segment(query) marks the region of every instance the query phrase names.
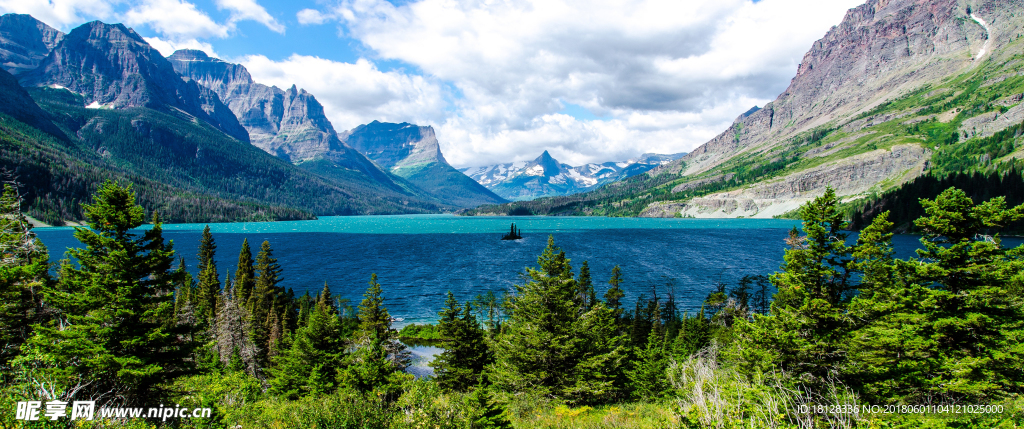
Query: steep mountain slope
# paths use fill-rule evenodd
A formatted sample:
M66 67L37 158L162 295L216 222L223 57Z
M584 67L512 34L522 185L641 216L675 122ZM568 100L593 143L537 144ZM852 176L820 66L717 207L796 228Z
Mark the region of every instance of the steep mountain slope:
M770 217L788 212L831 186L848 201L881 193L924 174L944 174L955 169L968 170L1004 169L1020 155L1020 136L998 150L983 149L982 138L1024 120L1024 109L1021 105L1024 16L1020 0L990 0L979 2L948 0L872 0L849 11L843 21L811 46L788 89L764 108L739 116L729 129L677 161L572 201L539 201L530 204L530 212L595 213L654 216L736 217L743 216ZM514 209L500 207L481 209L502 212Z
M28 15L16 14L5 14L0 17L0 67L12 74L16 75L28 70L35 69L46 56L64 37L63 33Z
M378 182L328 179L296 167L249 144L246 131L213 91L181 79L167 61L128 28L93 22L73 30L48 53L37 68L21 75L23 81L38 85L23 89L8 72L0 71L0 102L0 146L3 156L0 162L26 184L26 201L31 214L50 223L81 220L80 203L106 178L136 183L144 207L160 210L166 220L176 222L306 219L320 215L387 214L437 212L451 207L411 196L407 193L384 189ZM235 136L225 134L225 124L235 123ZM372 162L347 149L373 168ZM218 115L231 120L217 121Z
M345 143L362 153L382 167L407 180L414 185L443 201L462 207L473 207L483 204L503 203L505 200L448 164L444 158L432 127L422 127L406 123L397 124L374 121L369 124L359 126L345 134Z
M60 40L36 68L18 75L22 86L59 86L84 95L86 104L92 107L120 109L134 107L144 107L167 113L180 115L189 120L196 118L243 142L249 142L248 134L228 108L219 99L215 93L192 82L186 82L177 75L169 62L132 30L120 24L109 25L95 20L76 28Z
M29 215L48 224L59 225L84 218L80 202L87 201L105 180L114 180L123 183L133 183L140 202L147 210L158 210L166 222L207 222L309 219L315 217L310 212L258 202L253 197L246 201L215 196L181 181L169 180L166 175L150 178L135 174L132 168L126 168L104 147L99 151L88 148L78 142L75 132L70 139L50 121L50 114L43 111L9 73L0 70L0 168L8 172L23 186L23 207ZM66 90L31 89L35 92L51 92L40 97L73 98ZM65 109L57 118L67 118ZM234 139L222 138L239 145Z
M623 162L592 163L574 167L558 162L546 151L534 161L509 163L480 167L466 168L459 170L505 199L518 201L556 195L569 195L587 191L608 183L645 172L658 166L679 158L684 154L665 155L653 154L644 154L638 158Z
M52 135L58 139L67 140L67 136L51 122L49 115L42 110L25 90L17 82L16 78L5 70L0 70L0 113L8 115L14 119L35 128Z
M358 151L343 142L324 113L324 109L314 96L293 86L286 90L255 83L244 66L219 60L197 50L179 50L168 58L177 73L184 77L214 91L229 107L249 133L252 144L269 153L291 162L306 170L342 183L357 182L362 186L377 187L389 192L403 194L407 197L438 201L443 204L455 204L436 197L413 186L404 179L381 168Z

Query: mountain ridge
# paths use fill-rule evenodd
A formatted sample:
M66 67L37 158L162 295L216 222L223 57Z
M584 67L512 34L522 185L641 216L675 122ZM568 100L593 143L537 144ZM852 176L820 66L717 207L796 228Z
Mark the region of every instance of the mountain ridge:
M590 163L574 167L555 160L546 149L539 157L531 161L525 161L459 169L464 173L504 198L515 201L519 201L549 196L577 194L619 180L642 173L680 157L685 154L674 154L666 155L646 153L637 158L622 162Z
M135 32L121 24L106 24L99 21L92 21L74 29L60 40L35 69L24 72L18 76L21 86L58 86L85 96L86 105L98 108L115 108L146 107L170 113L178 111L208 123L230 136L244 142L249 142L248 134L235 117L213 92L194 83L185 82L174 71L170 63Z
M1024 92L1024 39L1024 14L1017 13L1024 5L1018 0L991 0L967 3L956 0L871 0L848 11L843 20L808 49L787 89L766 106L740 115L726 130L677 161L585 194L479 208L466 214L526 212L537 214L557 214L680 217L757 217L788 216L798 207L833 186L846 203L870 198L908 183L916 177L974 171L981 173L1007 170L1024 158L1024 141L1018 136L992 142L985 138L1024 120L1024 111L1018 95Z

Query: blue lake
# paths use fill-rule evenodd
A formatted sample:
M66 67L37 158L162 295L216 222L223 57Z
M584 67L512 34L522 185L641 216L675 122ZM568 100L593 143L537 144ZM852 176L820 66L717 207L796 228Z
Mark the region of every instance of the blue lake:
M612 268L620 264L625 278L626 301L630 306L641 292L649 297L655 289L660 297L672 290L684 310L695 311L717 282L733 284L746 274L770 274L780 267L788 231L799 222L790 220L758 219L652 219L585 217L464 217L443 215L327 217L312 221L210 224L217 246L216 260L222 276L230 270L233 276L241 243L247 237L255 255L264 239L269 241L283 270L283 284L300 295L306 291L316 294L326 281L334 294L358 304L372 272L378 274L391 315L405 319L405 323L434 321L449 289L462 301L488 291L499 293L523 282L524 267L534 267L551 234L577 269L585 259L589 264L599 296L605 292ZM195 275L196 255L203 224L164 225L165 238L172 240L176 249ZM81 246L73 237L74 228L38 228L34 230L49 249L53 262L60 260L65 248ZM898 257L908 258L918 246L917 236L895 236ZM499 240L513 221L523 231L524 239L516 241ZM1005 239L1006 245L1018 245L1021 239Z

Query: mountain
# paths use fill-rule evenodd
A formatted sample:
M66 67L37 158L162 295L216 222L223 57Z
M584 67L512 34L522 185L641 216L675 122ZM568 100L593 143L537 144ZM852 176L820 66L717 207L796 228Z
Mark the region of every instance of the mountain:
M308 170L340 182L357 182L363 186L376 187L409 196L416 194L403 180L385 172L359 152L342 142L329 120L325 116L323 107L314 96L293 86L286 90L255 83L244 66L209 57L205 52L197 50L180 50L173 53L168 59L177 73L183 77L215 92L227 105L247 131L254 146Z
M16 78L5 70L0 70L0 112L9 116L16 120L63 140L69 139L59 128L52 123L48 114L39 107L24 88L19 85Z
M645 153L638 158L623 162L592 163L574 167L558 162L545 150L537 159L529 162L524 161L486 166L465 168L460 170L482 185L504 198L516 201L533 199L547 196L576 194L619 180L642 173L683 156L684 154L663 155Z
M426 127L405 123L397 124L374 121L369 124L359 126L347 132L344 137L345 143L362 153L379 165L442 200L463 207L473 207L483 204L503 203L505 200L448 164L441 152L439 144L432 127Z
M180 116L187 120L198 119L234 138L244 142L249 142L248 134L231 111L221 102L215 93L192 82L185 82L175 72L171 64L134 31L120 24L110 24L94 21L78 27L62 38L40 62L37 68L18 74L22 86L51 86L64 88L84 96L86 105L95 108L120 109L142 107Z
M178 76L170 64L131 30L122 26L94 22L75 29L60 40L35 69L20 74L21 85L6 70L0 73L0 167L11 171L24 186L24 204L30 215L52 225L82 220L81 201L86 201L105 179L134 184L140 203L148 210L159 211L163 219L170 222L207 222L308 219L321 215L434 213L452 208L431 199L417 198L398 185L401 192L387 189L379 183L328 177L301 169L248 143L248 134L215 92ZM346 149L372 168L374 164L350 148Z
M1024 19L1018 0L988 0L966 5L954 0L871 0L853 9L805 54L788 88L770 104L741 114L727 130L676 161L584 195L479 209L478 213L529 212L536 213L719 217L768 217L786 214L832 187L849 204L858 204L924 175L942 176L957 171L987 173L1009 170L1024 157L1020 136L995 138L998 132L1024 121L1024 76L1020 75L1024 58Z
M14 75L29 70L35 69L47 55L64 37L63 33L28 15L18 14L5 14L0 17L0 67Z

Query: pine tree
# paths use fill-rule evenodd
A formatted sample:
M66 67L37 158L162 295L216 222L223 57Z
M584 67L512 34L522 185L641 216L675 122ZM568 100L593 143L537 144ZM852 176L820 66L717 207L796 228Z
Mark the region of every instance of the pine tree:
M257 354L257 347L250 336L249 318L243 307L239 302L241 299L235 291L230 276L226 275L225 286L218 301L219 307L216 317L215 330L215 340L216 348L221 364L239 370L244 369L251 375L256 376L258 371Z
M447 339L444 352L434 358L430 365L435 371L435 379L442 388L455 391L466 391L478 383L481 374L486 366L493 360L485 340L485 334L472 312L472 306L468 301L461 311L458 303L449 290L445 304L440 314L438 326L442 336Z
M486 380L485 376L481 376L473 392L469 395L469 401L473 404L476 411L471 426L472 429L512 429L513 426L506 416L506 412L501 406L493 401Z
M245 306L248 301L256 282L256 277L253 258L247 239L244 239L239 256L235 276L235 294L241 306Z
M17 188L17 183L4 183L3 193L0 197L0 368L5 368L10 359L18 354L20 346L30 336L30 325L37 321L40 291L50 284L48 256L46 249L31 231L32 226L21 212L21 198Z
M926 214L914 222L923 232L918 261L896 261L895 279L888 285L891 269L886 262L886 235L876 232L882 245L875 251L877 264L868 264L872 283L866 295L851 306L856 315L876 316L875 320L853 333L852 367L866 378L865 388L873 397L910 401L937 396L958 400L981 401L992 400L1015 390L1024 383L1019 363L1024 361L1024 313L1019 296L1010 292L1014 281L1024 269L1024 247L1005 249L997 236L986 235L1024 217L1024 204L1008 210L1002 196L977 205L962 191L951 187L932 200L921 200ZM895 355L912 359L905 364L871 367Z
M854 288L852 281L857 267L851 255L853 249L846 244L845 222L834 190L828 188L823 196L817 198L801 207L800 211L806 236L801 238L794 229L787 241L791 248L785 251L783 271L772 276L771 280L779 290L771 307L771 317L756 318L752 324L740 320L738 332L747 343L742 348L748 371L767 371L777 365L786 371L815 379L826 377L843 365L845 354L842 338L847 334L844 299Z
M677 360L681 361L696 353L711 344L711 327L709 321L704 317L703 307L699 315L691 317L687 315L684 315L679 331L672 344L672 354Z
M624 291L620 287L623 281L620 267L617 264L612 271L612 275L609 281L611 287L605 293L604 297L606 305L613 311L616 318L620 318L623 312L621 300L625 295Z
M656 323L654 328L648 337L646 345L636 353L637 359L634 367L626 373L631 382L631 387L634 397L641 399L652 399L662 397L669 389L667 374L668 364L668 357L665 352L665 344L660 323Z
M377 281L377 275L372 273L369 286L358 309L360 347L351 356L349 365L341 375L343 384L360 392L375 392L390 401L396 399L401 389L401 384L409 378L402 372L409 366L410 358L403 344L397 341L397 332L391 328L391 318L385 306L381 286Z
M528 268L529 283L516 286L517 293L512 302L511 318L494 345L495 362L488 371L497 388L513 394L527 391L562 398L574 403L605 400L614 390L615 374L611 365L618 364L624 351L620 336L609 328L614 326L614 313L601 304L581 315L576 301L577 281L573 277L569 259L554 244L553 238L549 237L548 245L538 260L539 269ZM607 336L603 340L594 335Z
M391 317L383 303L384 301L381 285L377 281L377 274L373 273L369 282L369 287L364 294L364 298L358 308L360 325L360 331L365 338L375 337L385 341L395 338L395 334L391 331Z
M346 357L344 337L328 286L326 284L308 318L307 323L296 331L291 341L290 347L281 351L274 359L275 366L269 370L272 376L270 382L273 393L293 399L309 394L328 394L337 389L339 372L342 368Z
M577 297L582 312L588 311L596 303L596 296L589 268L588 262L584 261L580 268L579 274L577 280L577 284L578 288Z
M259 349L257 361L265 367L268 362L271 348L270 337L272 326L272 319L281 311L283 296L277 285L280 280L280 267L273 255L272 250L268 241L264 241L257 256L255 270L257 276L255 284L246 304L249 314L252 339Z
M68 261L62 263L58 286L46 293L47 300L60 314L61 320L55 325L40 327L32 341L35 350L57 364L53 371L67 376L71 375L93 382L79 393L83 398L109 391L121 396L130 404L143 404L161 396L161 384L190 370L191 366L187 359L195 345L179 339L187 336L174 321L172 288L181 281L179 273L173 270L174 252L170 243L164 243L159 216L154 212L152 228L139 235L132 230L142 225L145 217L142 207L135 204L135 195L130 186L122 187L108 181L101 186L92 203L83 207L90 228L76 228L75 237L88 247L70 250L69 255L78 261L77 268Z
M217 300L220 295L221 285L215 259L216 245L208 225L204 229L200 244L198 255L199 263L198 268L199 272L198 293L197 301L200 314L200 319L204 324L211 325L215 322L217 307Z

